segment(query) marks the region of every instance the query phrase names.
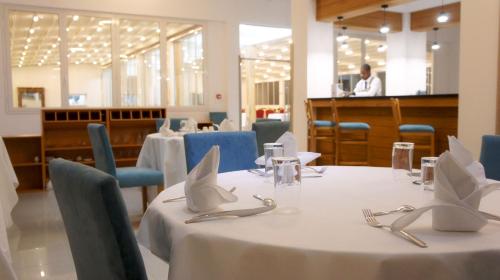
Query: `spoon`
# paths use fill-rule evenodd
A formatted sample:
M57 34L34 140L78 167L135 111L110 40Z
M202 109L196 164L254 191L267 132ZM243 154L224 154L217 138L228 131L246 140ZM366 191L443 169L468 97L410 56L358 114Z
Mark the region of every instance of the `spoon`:
M263 202L265 206L272 207L270 206L275 206L276 204L274 200L269 198L264 198L260 195L256 194L257 195L253 195L253 197Z
M394 213L401 212L405 213L407 212L411 212L415 210L416 208L410 205L403 205L394 210L386 211L382 211L373 213L374 216L380 216Z

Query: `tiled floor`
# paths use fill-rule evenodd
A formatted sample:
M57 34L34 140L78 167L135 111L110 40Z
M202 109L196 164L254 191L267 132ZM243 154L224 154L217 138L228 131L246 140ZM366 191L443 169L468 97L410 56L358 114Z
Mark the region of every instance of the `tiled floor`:
M13 265L19 280L30 279L77 279L69 245L60 213L53 192L48 192L21 194L18 203L14 209L12 214L15 225L9 229L9 240L13 261ZM168 264L154 256L144 247L140 246L149 279L167 279L168 271ZM141 202L141 195L139 189L131 189L122 191L131 219L134 224L138 225L142 211Z

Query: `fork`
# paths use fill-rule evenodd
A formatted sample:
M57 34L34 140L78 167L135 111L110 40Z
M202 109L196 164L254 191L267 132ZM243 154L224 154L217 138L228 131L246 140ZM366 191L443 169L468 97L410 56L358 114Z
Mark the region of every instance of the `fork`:
M387 228L391 229L391 226L381 224L375 217L370 209L362 209L362 211L366 221L370 226L378 228ZM423 241L419 239L415 236L403 230L399 230L398 232L402 235L408 240L418 246L422 248L427 248L427 244Z

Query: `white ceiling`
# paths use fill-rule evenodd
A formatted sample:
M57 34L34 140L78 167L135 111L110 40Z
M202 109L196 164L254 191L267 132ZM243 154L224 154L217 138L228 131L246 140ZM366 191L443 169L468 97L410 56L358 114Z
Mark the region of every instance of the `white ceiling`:
M287 28L280 28L260 26L250 25L240 25L239 32L240 43L240 47L244 47L246 46L253 45L284 38L291 37L291 29Z
M443 2L444 4L445 5L460 2L460 0L416 0L411 2L400 5L394 6L387 9L389 11L404 13L409 13L417 11L426 9L441 6Z

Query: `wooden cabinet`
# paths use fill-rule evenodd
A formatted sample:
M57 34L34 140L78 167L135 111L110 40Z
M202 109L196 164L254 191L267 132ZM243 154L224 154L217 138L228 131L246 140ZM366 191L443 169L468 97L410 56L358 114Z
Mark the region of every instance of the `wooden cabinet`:
M19 182L19 186L16 190L19 192L43 190L43 173L42 154L41 137L38 135L25 135L27 136L3 137L3 139L5 144Z

